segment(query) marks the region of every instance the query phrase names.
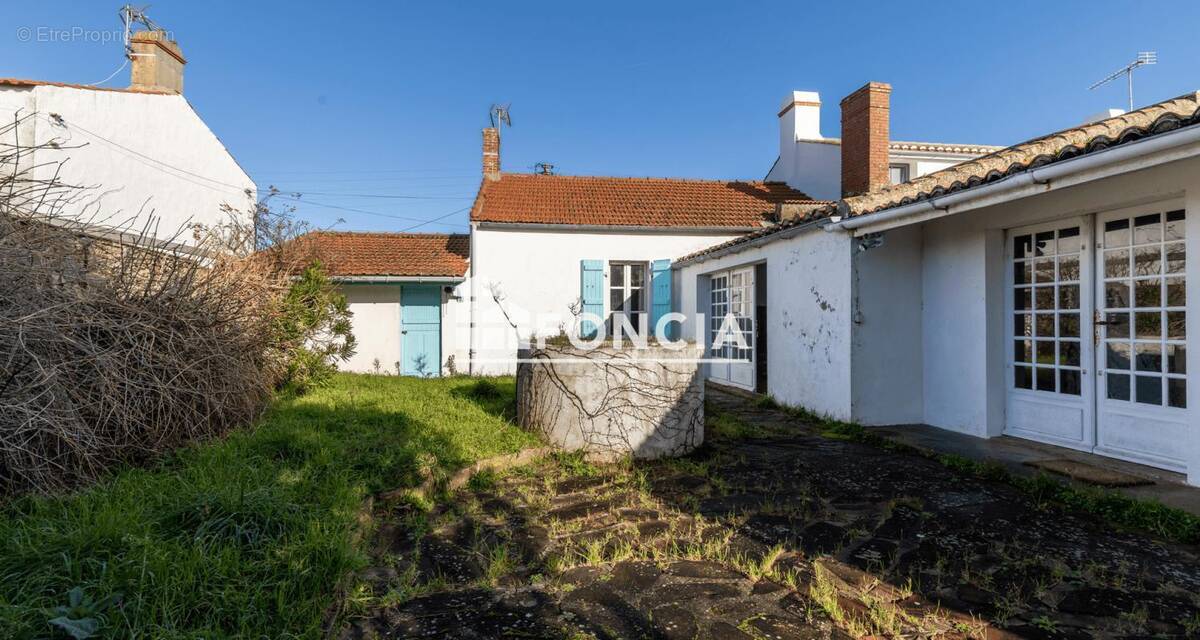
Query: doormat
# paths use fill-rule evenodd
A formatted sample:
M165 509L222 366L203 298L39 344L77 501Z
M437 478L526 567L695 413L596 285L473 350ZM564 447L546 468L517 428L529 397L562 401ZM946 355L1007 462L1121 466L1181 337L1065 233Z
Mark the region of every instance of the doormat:
M1128 487L1155 484L1152 480L1139 476L1092 464L1071 460L1058 458L1052 459L1026 461L1026 465L1068 477L1086 483L1108 487Z

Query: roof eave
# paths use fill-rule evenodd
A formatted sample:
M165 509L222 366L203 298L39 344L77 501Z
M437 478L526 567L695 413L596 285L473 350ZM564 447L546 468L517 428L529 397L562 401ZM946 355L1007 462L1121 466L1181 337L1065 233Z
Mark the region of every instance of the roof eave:
M598 225L524 222L505 222L481 220L471 220L479 229L545 230L550 231L593 231L612 232L633 231L647 233L740 234L762 230L764 226L667 226L645 225Z
M379 284L394 283L419 283L442 284L455 284L465 281L465 276L409 276L387 275L330 275L329 279L336 283L375 283Z
M1129 143L1104 149L1047 165L1030 168L997 181L907 204L849 217L831 225L830 229L844 229L855 231L857 235L885 230L956 214L1140 170L1183 159L1200 156L1200 125L1191 125Z

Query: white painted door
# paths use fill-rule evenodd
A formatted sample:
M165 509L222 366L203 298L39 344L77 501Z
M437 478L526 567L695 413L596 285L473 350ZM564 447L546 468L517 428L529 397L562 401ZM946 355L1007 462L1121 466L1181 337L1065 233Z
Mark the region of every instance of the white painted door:
M1009 352L1006 434L1089 451L1094 445L1094 381L1092 329L1092 259L1088 240L1091 236L1090 217L1080 217L1008 231L1006 253L1008 268L1007 305Z
M753 390L755 385L754 267L747 267L710 275L710 299L708 323L709 358L716 360L709 364L709 377L713 380Z
M1101 370L1097 384L1097 453L1184 472L1186 467L1185 452L1189 439L1188 428L1185 314L1185 211L1180 207L1151 206L1099 214L1096 227L1097 256L1103 271L1096 280L1095 294L1099 304L1096 339L1098 345L1097 364Z

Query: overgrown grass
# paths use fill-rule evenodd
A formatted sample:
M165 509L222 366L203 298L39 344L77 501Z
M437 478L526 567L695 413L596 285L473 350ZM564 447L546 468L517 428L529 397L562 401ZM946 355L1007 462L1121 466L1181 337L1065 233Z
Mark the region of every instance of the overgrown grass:
M318 637L324 610L333 602L340 578L366 561L355 533L357 515L367 496L380 490L418 485L424 478L448 473L481 458L513 452L536 442L505 419L505 407L512 405L513 380L497 378L483 398L469 391L480 382L467 378L421 379L340 374L327 388L278 403L256 428L236 432L224 440L184 449L150 469L122 469L91 489L65 497L25 497L0 509L0 626L6 637L66 637L48 621L58 615L53 608L71 604L69 594L75 587L95 603L116 595L118 602L101 610L72 614L93 620L101 637Z
M802 409L780 405L771 396L762 396L753 403L758 408L780 410L815 426L823 436L866 444L891 451L932 458L951 469L987 480L1007 483L1019 489L1040 505L1055 505L1096 515L1117 526L1149 532L1167 540L1192 544L1200 542L1200 517L1158 502L1133 498L1114 490L1095 487L1085 487L1061 481L1044 473L1028 477L1015 474L996 461L978 461L955 455L938 455L876 434L860 425L831 419ZM720 413L716 419L719 433L728 437L753 437L755 428L734 414Z

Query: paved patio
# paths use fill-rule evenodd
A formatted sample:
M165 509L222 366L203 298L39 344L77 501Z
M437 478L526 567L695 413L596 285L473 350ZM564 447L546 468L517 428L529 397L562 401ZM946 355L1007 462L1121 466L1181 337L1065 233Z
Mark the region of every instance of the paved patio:
M933 452L955 454L976 460L999 462L1015 474L1034 475L1040 471L1028 463L1056 459L1075 461L1094 467L1144 479L1146 484L1113 488L1127 495L1141 499L1156 500L1166 505L1200 515L1200 488L1186 485L1186 475L1066 448L1007 436L985 439L952 432L925 425L903 425L899 426L872 428L872 432L902 443Z
M928 458L825 437L790 414L715 392L709 406L745 426L751 437L715 440L692 456L674 461L594 467L572 458L547 458L490 482L478 481L426 515L404 504L380 505L375 565L362 573L360 608L342 637L823 638L858 636L985 638L1005 637L1068 638L1183 637L1200 632L1200 558L1195 547L1164 542L1138 532L1119 531L1095 517L1037 503L1009 485L960 474Z

